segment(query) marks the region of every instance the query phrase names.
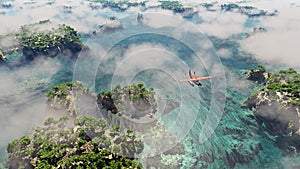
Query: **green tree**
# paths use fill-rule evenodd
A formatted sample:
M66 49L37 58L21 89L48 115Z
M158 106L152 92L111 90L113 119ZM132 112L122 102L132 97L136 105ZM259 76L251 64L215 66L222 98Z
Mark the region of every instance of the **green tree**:
M126 157L122 155L123 152L140 153L141 147L143 145L141 141L127 136L126 135L123 141L119 132L112 138L110 135L111 131L108 127L106 122L101 119L96 119L92 117L82 116L75 119L73 127L67 127L67 125L58 125L61 123L65 123L69 122L67 118L63 117L58 120L51 118L45 121L46 126L42 128L38 128L34 129L32 136L24 136L11 142L7 147L8 157L8 168L49 168L49 169L62 167L63 168L91 168L95 169L100 168L143 168L134 159ZM114 143L113 139L121 140L120 144ZM120 130L120 127L114 127L114 130ZM126 131L133 134L133 130L128 130ZM62 138L62 133L66 135ZM120 145L125 145L125 147L121 147ZM58 123L51 123L55 121Z

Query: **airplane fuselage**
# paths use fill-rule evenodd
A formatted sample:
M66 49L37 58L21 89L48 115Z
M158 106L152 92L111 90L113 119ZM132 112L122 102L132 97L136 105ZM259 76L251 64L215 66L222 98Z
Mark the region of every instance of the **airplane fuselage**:
M199 82L202 80L209 79L213 77L211 76L206 76L200 77L196 77L195 72L193 74L191 70L189 70L189 75L187 75L187 73L184 74L187 76L189 76L189 78L185 79L178 80L181 82L188 82L193 88L196 84L197 86L201 86L203 85Z
M189 85L190 84L193 86L192 84L194 84L198 86L201 86L202 85L199 80L192 80L194 81L189 81ZM194 72L194 75L190 69L189 71L189 75L191 79L197 79L197 77L196 77Z

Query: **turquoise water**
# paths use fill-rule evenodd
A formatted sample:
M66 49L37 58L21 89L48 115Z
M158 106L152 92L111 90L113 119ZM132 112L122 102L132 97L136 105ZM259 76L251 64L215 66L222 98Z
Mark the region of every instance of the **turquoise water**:
M204 167L211 168L289 168L300 166L297 152L293 157L283 157L282 150L275 146L275 138L259 128L252 116L253 112L242 107L244 100L260 87L255 83L245 80L243 71L255 68L259 62L253 58L251 54L241 51L239 45L234 38L223 40L213 37L208 37L198 32L188 32L178 36L176 30L181 31L180 27L168 27L156 28L146 25L142 26L135 24L135 15L121 20L124 24L125 29L111 34L99 34L91 38L83 38L84 43L90 47L91 53L82 52L77 60L61 60L57 58L46 60L22 67L1 66L1 71L12 76L21 73L24 68L25 77L8 78L15 82L21 83L27 80L34 79L28 86L31 90L25 88L30 94L20 89L20 96L25 98L21 100L12 101L11 106L6 107L2 101L3 111L8 111L2 118L4 124L11 125L4 122L9 118L10 113L24 115L21 110L16 111L13 106L27 107L30 101L43 100L45 92L53 85L74 80L81 80L90 88L97 92L109 89L116 84L126 85L135 82L144 82L146 86L154 88L161 95L163 105L166 98L179 103L181 105L164 115L160 115L159 119L169 133L185 146L185 151L178 155L167 156L171 162L178 157L181 161L180 168L200 168ZM32 121L23 124L27 127L20 129L21 125L14 125L10 127L0 126L5 130L20 130L17 134L11 136L5 131L5 138L1 138L1 158L5 159L5 146L7 142L29 132L32 125L40 124L42 115L35 111L30 115L35 115ZM196 71L199 76L212 75L215 79L202 82L204 87L192 88L188 84L178 83L178 79L184 78L184 73L189 69ZM160 146L146 145L157 154L162 154L173 146L168 144L167 139L158 143L168 148L159 151ZM227 58L219 58L215 51L224 47L232 52L232 56ZM260 23L256 20L248 20L245 26L251 27ZM7 55L12 63L19 58L21 54ZM119 14L115 12L109 11L98 15L102 17ZM201 22L201 18L196 17L190 21L197 23ZM38 72L30 67L32 66L37 69L44 68L45 72ZM232 157L228 154L237 151L239 155ZM207 153L211 160L202 159ZM145 163L145 157L141 157L141 162ZM7 95L14 97L14 92ZM206 45L214 46L206 48Z
M239 51L239 45L232 40L229 45L227 41L220 40L216 38L210 38L216 49L221 48L227 45L233 54L231 58L220 58L225 70L226 80L226 92L224 93L226 97L226 102L224 112L213 134L203 143L199 142L199 134L203 131L206 126L203 126L205 119L213 113L209 110L211 107L212 94L209 88L213 86L209 82L204 83L204 87L197 90L195 98L199 99L199 106L183 105L183 110L175 109L161 119L170 132L176 132L176 127L174 127L174 121L177 123L189 123L189 121L184 121L185 117L182 121L176 121L181 112L187 113L191 111L196 111L196 114L189 114L196 118L192 126L181 140L184 143L186 150L185 154L178 155L182 159L181 168L199 168L206 166L209 168L229 168L224 159L231 158L225 154L230 153L235 149L242 155L251 159L246 162L236 160L235 168L287 168L292 167L286 161L286 157L282 156L281 150L274 145L275 138L262 131L257 126L256 121L250 117L254 113L242 107L244 100L251 95L251 93L260 89L255 83L245 80L243 71L255 68L259 62L252 58L251 54ZM192 59L193 51L186 46L177 42L176 39L155 34L142 34L144 35L131 37L122 41L113 48L130 48L130 45L142 44L143 43L159 44L173 52L184 62L191 67L193 66ZM149 69L148 74L144 72L139 75L135 76L133 81L142 81L148 86L155 86L154 89L159 89L167 93L168 89L164 85L172 82L172 78L167 79L167 75L162 79L155 78ZM111 69L111 73L103 74L103 69L98 69L95 84L99 86L109 89L114 71L118 65L116 64ZM112 58L123 57L122 54L117 54L112 52L115 56L109 56L104 61L104 65L114 64L116 61ZM198 159L206 153L211 154L214 158L213 162L209 163ZM179 99L181 91L173 91L171 98L174 100ZM290 157L289 160L297 162L297 158ZM135 32L135 27L131 27L130 31ZM110 69L105 69L105 73L110 72ZM176 84L170 87L176 89ZM176 45L178 48L171 48ZM159 76L158 71L156 75ZM172 65L167 66L172 67Z

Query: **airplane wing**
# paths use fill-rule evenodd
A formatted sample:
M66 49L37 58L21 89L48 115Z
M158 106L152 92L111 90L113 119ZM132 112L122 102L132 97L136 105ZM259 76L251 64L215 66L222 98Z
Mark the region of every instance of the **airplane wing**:
M211 78L213 77L210 76L206 76L204 77L200 77L193 79L186 79L178 80L182 82L193 81L203 80Z

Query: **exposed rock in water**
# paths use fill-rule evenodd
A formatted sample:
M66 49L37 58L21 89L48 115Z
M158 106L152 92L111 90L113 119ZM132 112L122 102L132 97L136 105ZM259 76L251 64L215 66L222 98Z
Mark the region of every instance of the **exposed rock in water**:
M261 83L265 83L267 78L270 78L271 74L272 73L267 73L266 75L265 71L266 73L266 68L262 65L261 64L257 65L258 69L254 70L252 69L249 71L245 72L246 75L248 80L256 81L257 82Z
M290 148L295 147L299 149L300 145L300 95L300 75L293 68L288 70L282 70L278 72L273 74L267 78L266 86L259 91L260 92L255 93L245 101L245 105L250 109L254 111L255 118L259 126L265 130L267 130L270 135L276 136L276 145L283 150L284 154L289 154L291 152Z
M263 71L259 70L253 70L246 72L247 78L248 79L254 81L256 81L260 83L264 83L266 80L265 76Z

